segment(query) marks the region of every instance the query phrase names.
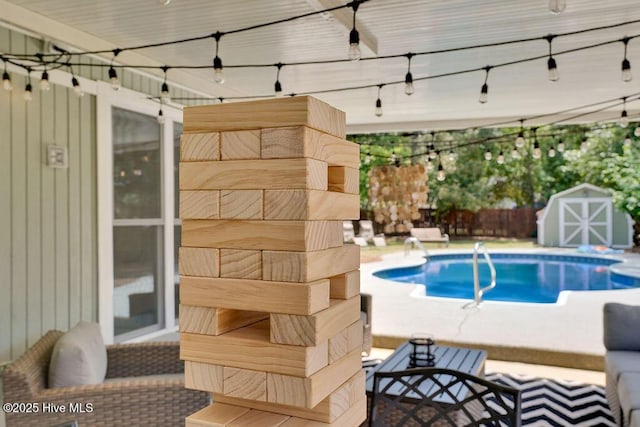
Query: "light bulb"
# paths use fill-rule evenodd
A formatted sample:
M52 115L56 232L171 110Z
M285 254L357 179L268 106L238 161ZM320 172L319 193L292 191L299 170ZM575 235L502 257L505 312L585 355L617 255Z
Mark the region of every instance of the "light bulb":
M74 92L77 96L82 96L85 94L84 93L76 77L74 75L71 80Z
M541 157L541 150L537 141L535 141L534 144L534 148L532 153L532 157L535 159L540 159Z
M3 80L3 88L8 91L11 91L13 88L10 77L9 73L6 71L4 71L3 74L2 78Z
M445 180L446 176L445 172L441 164L439 164L438 167L437 176L436 174L436 179L441 182Z
M551 146L548 152L548 157L550 158L554 158L556 155L556 151L553 146Z
M455 154L451 149L448 154L448 160L452 162L456 160L456 158Z
M585 138L585 140L583 140L580 146L580 149L583 153L587 151L588 149L588 142Z
M277 97L282 97L283 93L281 84L279 80L277 80L274 85L275 95Z
M626 58L624 58L622 62L622 79L624 82L628 82L632 81L632 77L630 61Z
M558 81L559 79L559 75L556 61L553 57L549 57L548 62L548 77L550 81Z
M496 160L497 163L500 164L504 164L505 160L505 159L504 155L502 151L500 151L498 156Z
M624 128L628 127L629 123L628 115L626 109L622 111L621 116L618 121L618 125L622 128Z
M415 91L412 74L408 71L405 77L405 94L408 95L412 95Z
M627 133L627 134L624 140L624 144L628 146L628 145L632 144L630 143L632 142L630 133Z
M434 167L433 163L430 158L427 158L426 169L426 170L430 172L433 171Z
M23 97L25 101L32 101L33 97L32 96L32 87L31 83L27 83Z
M225 77L223 71L223 67L221 59L216 55L213 61L214 71L214 81L220 84L224 83L225 79Z
M488 149L487 149L484 154L484 156L485 160L490 161L492 158L492 154L490 150Z
M390 161L391 163L395 163L396 159L397 161L397 156L395 152L392 152L391 156L390 157Z
M359 60L361 57L361 52L359 44L359 34L357 30L353 28L350 33L349 42L349 47L348 56L350 60Z
M156 118L158 123L162 125L165 121L165 118L162 110L161 108L158 112L157 118Z
M371 163L371 157L368 153L365 158L365 164L367 164L367 165Z
M49 76L47 70L42 73L41 79L39 85L41 91L49 91L50 89Z
M511 153L511 157L514 159L518 159L520 158L520 154L515 145Z
M635 128L634 132L634 136L639 137L640 137L640 126L639 126Z
M168 84L165 82L164 81L161 87L161 100L166 103L170 102L170 96Z
M430 159L434 159L438 156L437 155L436 151L432 149L429 153L429 157Z
M376 101L375 111L375 115L380 118L383 114L382 106L382 102L380 98L379 97Z
M561 139L558 143L557 147L557 151L561 153L565 151L565 146L563 141Z
M112 67L110 67L108 71L108 75L110 79L112 89L115 90L119 90L120 86L120 83L117 74L116 70Z
M521 130L518 135L518 136L515 141L515 143L516 147L520 148L524 146L525 142L524 135L523 131Z
M479 102L483 104L487 102L488 100L488 85L489 84L485 83L482 85L481 92L479 98Z
M566 0L550 0L549 3L549 10L551 13L558 14L562 12L566 9Z

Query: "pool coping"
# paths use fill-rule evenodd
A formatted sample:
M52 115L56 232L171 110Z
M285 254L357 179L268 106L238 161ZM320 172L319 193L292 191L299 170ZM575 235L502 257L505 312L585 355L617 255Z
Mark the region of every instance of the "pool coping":
M464 308L470 300L416 296L416 290L420 285L402 284L373 276L373 272L386 268L415 266L425 262L421 251L413 250L407 258L401 252L383 255L381 261L361 264L362 292L373 294L373 307L372 326L374 337L374 345L382 347L405 340L414 332L431 332L443 343L486 348L493 359L526 362L586 369L602 369L604 350L602 342L602 306L609 301L640 305L640 289L631 289L607 291L568 291L564 302L560 304L513 303L494 301L484 301L479 308ZM488 251L498 253L519 253L559 255L569 255L620 260L617 270L622 270L624 275L640 278L640 255L631 253L617 254L591 254L577 253L574 249L537 248L533 249L501 249ZM472 250L443 250L429 250L430 254L472 253Z

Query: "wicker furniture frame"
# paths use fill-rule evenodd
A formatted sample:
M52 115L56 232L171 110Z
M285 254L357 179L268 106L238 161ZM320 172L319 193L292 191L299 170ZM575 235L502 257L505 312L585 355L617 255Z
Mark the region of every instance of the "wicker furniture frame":
M375 372L374 377L374 387L369 410L369 426L377 427L405 426L409 427L432 426L508 426L519 427L521 415L521 398L519 390L497 384L475 376L450 369L436 368L415 368L402 371L388 372Z
M37 414L6 413L6 427L42 426L62 424L76 421L80 425L88 425L102 427L122 425L137 426L183 425L186 416L208 405L210 399L208 393L185 389L183 376L170 375L184 372L183 362L179 358L179 342L157 342L113 345L107 346L108 364L106 378L119 380L93 385L53 388L47 389L48 366L54 345L63 332L59 331L50 331L2 372L4 401L13 403L43 402L66 406L66 413L43 413L42 406ZM92 404L92 412L70 413L69 408L70 403Z

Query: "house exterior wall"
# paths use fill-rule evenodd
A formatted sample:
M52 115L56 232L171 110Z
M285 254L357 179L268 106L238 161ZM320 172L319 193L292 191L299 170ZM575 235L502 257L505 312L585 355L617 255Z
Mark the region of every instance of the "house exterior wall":
M67 330L81 320L98 321L99 316L97 204L97 163L112 159L98 159L97 140L97 97L89 92L79 98L70 87L52 83L49 93L42 93L38 88L40 72L32 72L33 100L27 103L23 98L27 75L8 67L14 88L10 93L0 87L0 201L0 363L15 359L50 329ZM31 54L42 51L43 41L17 31L0 26L0 53ZM161 81L125 69L119 71L122 87L153 96L159 94ZM53 168L46 165L46 148L49 144L68 148L68 168ZM73 67L78 76L93 80L108 80L107 67ZM171 87L171 96L187 98L195 95L187 90ZM89 64L98 64L100 60L82 57ZM71 74L60 77L70 86Z

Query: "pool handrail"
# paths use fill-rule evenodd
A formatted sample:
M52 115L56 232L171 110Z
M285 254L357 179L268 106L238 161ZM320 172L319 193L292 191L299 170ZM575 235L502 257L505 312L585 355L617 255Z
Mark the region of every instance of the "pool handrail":
M474 246L473 259L473 269L474 291L474 302L477 307L481 303L484 293L492 289L496 286L496 272L495 267L490 257L484 242L476 242ZM484 257L490 270L491 278L490 284L483 288L480 288L479 277L478 252L480 248L482 248Z
M410 252L410 246L414 244L424 252L424 257L427 258L429 257L429 253L428 251L420 241L420 240L415 237L410 237L405 240L404 245L404 256L408 256Z

